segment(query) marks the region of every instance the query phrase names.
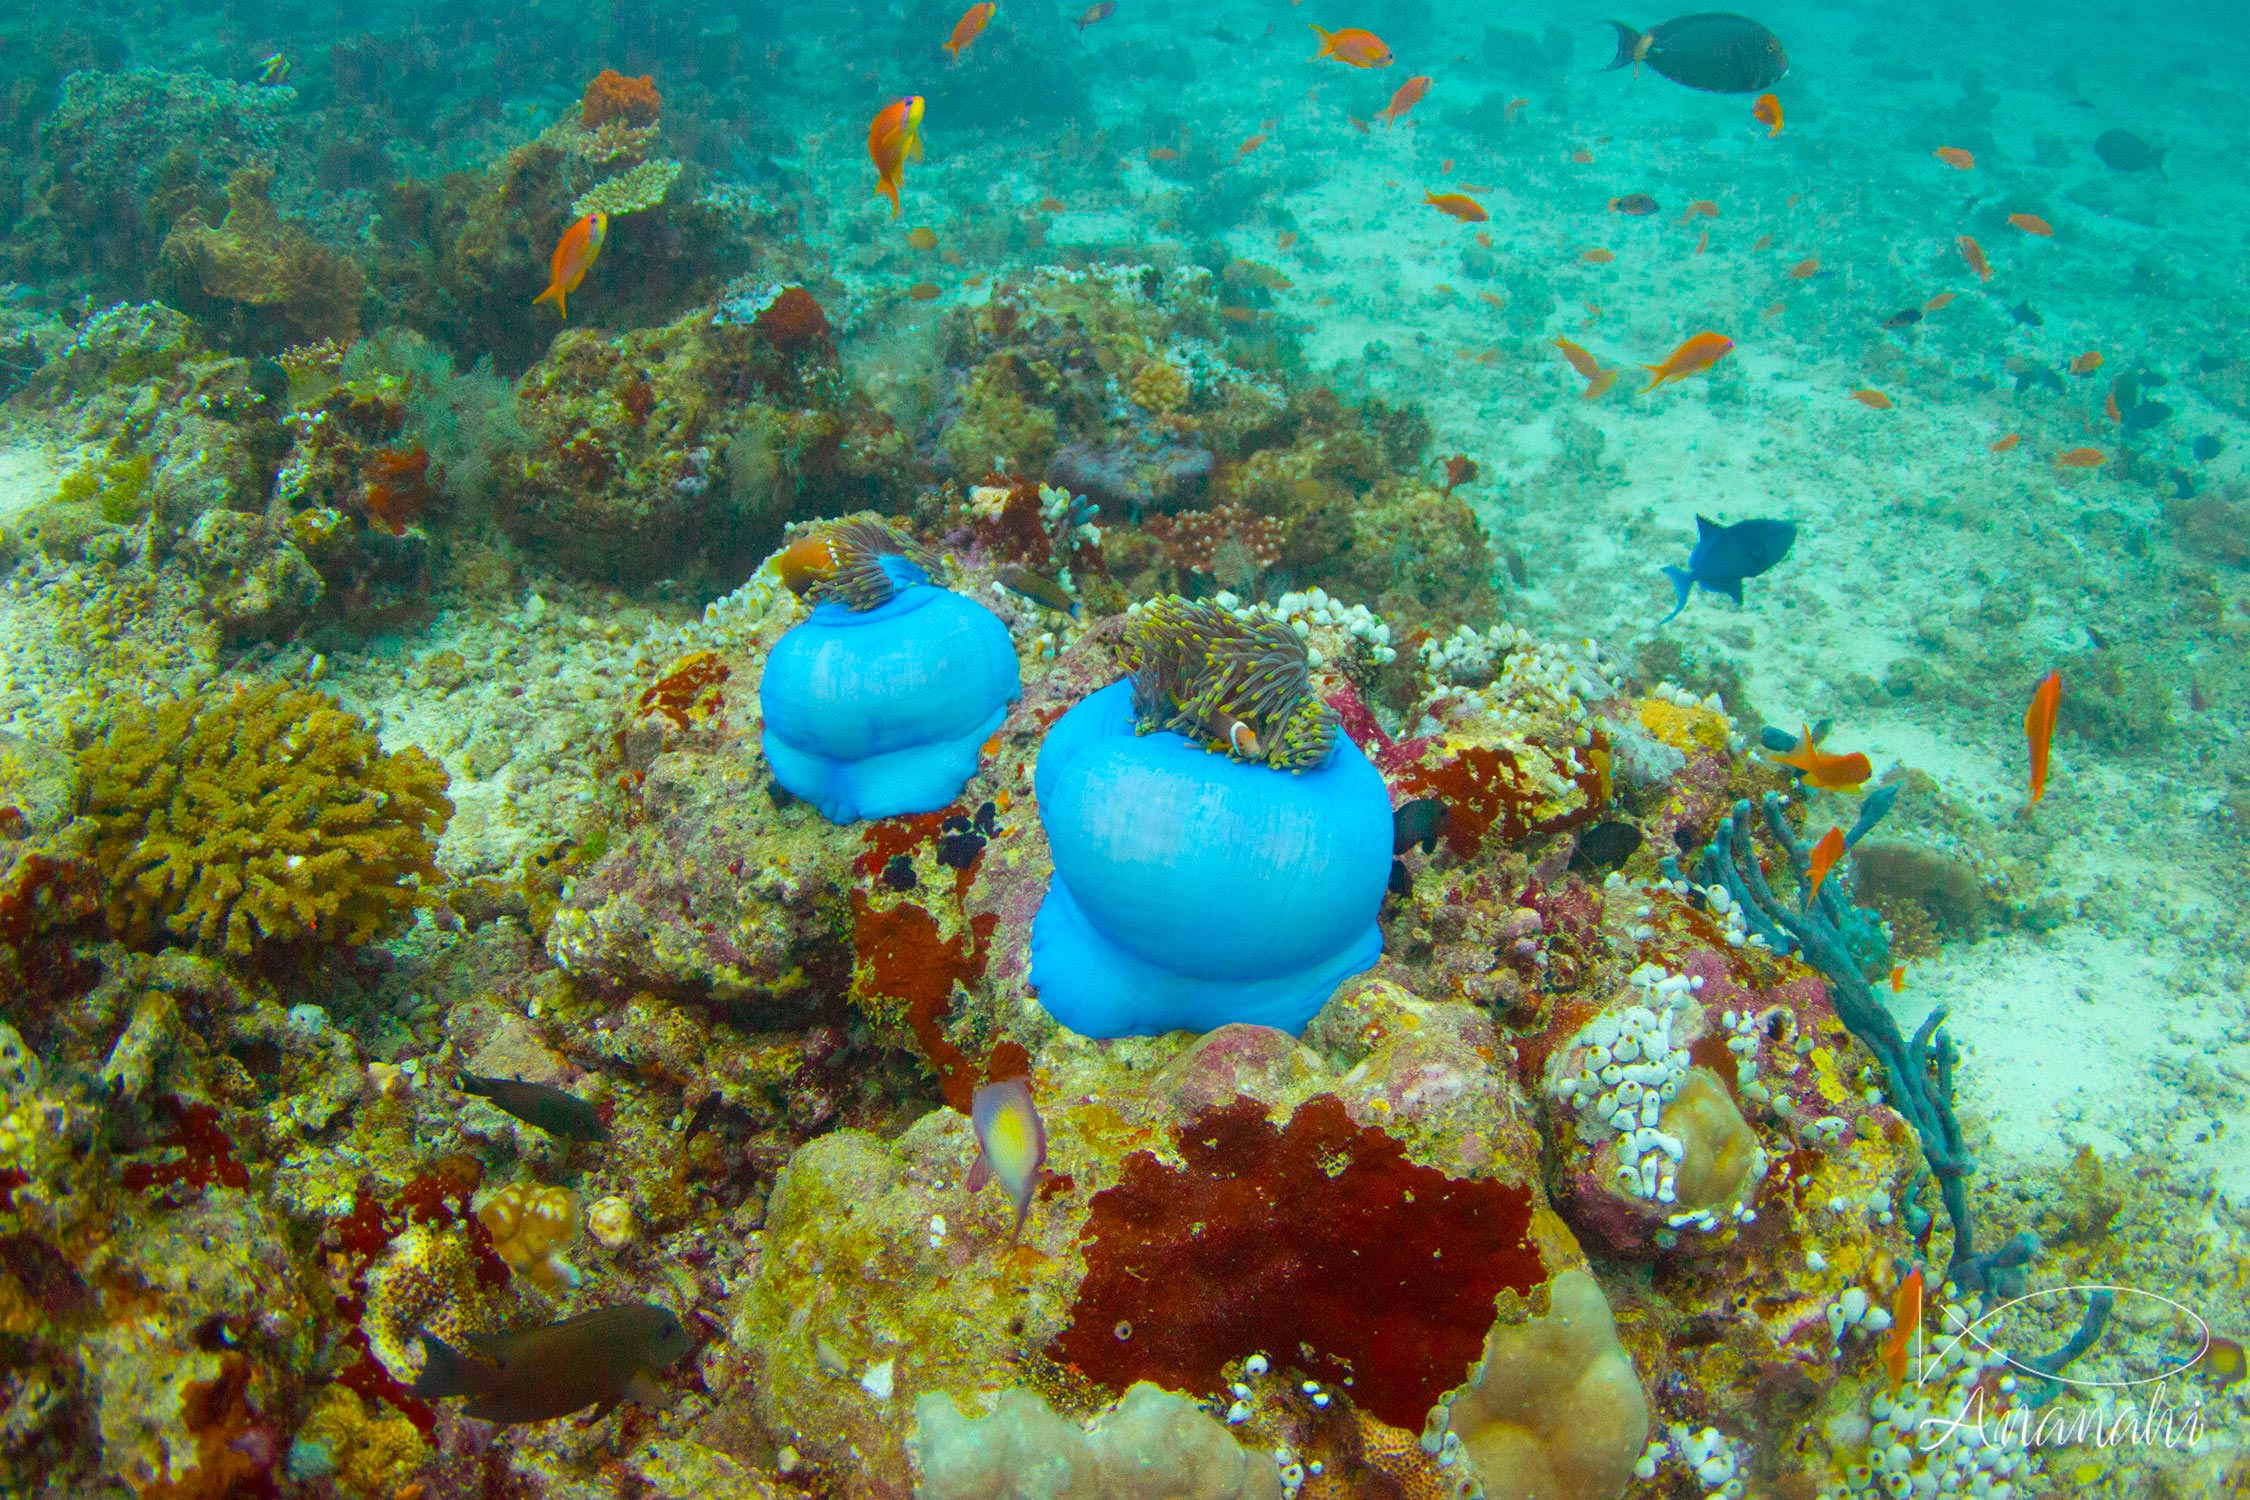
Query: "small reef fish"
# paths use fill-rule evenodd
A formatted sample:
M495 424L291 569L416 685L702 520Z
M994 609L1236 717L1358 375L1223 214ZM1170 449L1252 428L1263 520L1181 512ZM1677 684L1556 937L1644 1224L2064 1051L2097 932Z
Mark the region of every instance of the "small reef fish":
M1717 204L1710 200L1695 200L1687 205L1679 222L1686 223L1700 216L1714 218L1718 217L1719 211Z
M1396 90L1388 105L1376 115L1383 119L1387 129L1414 107L1427 93L1433 81L1428 75L1414 75Z
M999 1181L1015 1206L1015 1219L1009 1242L1015 1245L1044 1172L1047 1138L1027 1080L1016 1078L981 1086L972 1097L971 1118L980 1153L965 1182L969 1192L976 1193L989 1181Z
M1073 617L1077 614L1078 603L1053 580L1019 566L1012 565L1001 569L995 574L995 581L1004 588L1046 607Z
M1821 272L1821 262L1816 258L1806 258L1791 267L1788 274L1791 279L1800 280L1810 279Z
M1394 856L1401 855L1418 844L1426 855L1433 851L1446 826L1449 813L1446 803L1438 798L1425 796L1413 799L1394 809Z
M276 52L261 60L258 72L259 83L266 85L277 85L283 82L291 72L291 61L285 53ZM2101 147L2097 141L2097 151Z
M1643 365L1652 375L1651 382L1642 390L1644 394L1660 386L1709 369L1734 347L1733 341L1726 336L1707 330L1695 334L1684 342L1660 365Z
M2030 759L2029 805L2035 805L2044 797L2049 773L2051 747L2062 686L2059 671L2050 671L2035 688L2024 721Z
M2100 351L2088 351L2070 359L2068 363L2068 371L2074 375L2085 375L2093 373L2101 367L2105 358Z
M1436 208L1441 212L1462 222L1473 223L1487 222L1489 216L1483 208L1468 196L1458 193L1438 194L1426 191L1425 203Z
M1479 468L1475 461L1464 454L1453 454L1443 460L1446 479L1444 492L1449 495L1462 484L1474 482L1478 478Z
M956 62L984 30L996 12L997 6L990 0L984 0L965 11L958 20L943 48Z
M2007 222L2022 231L2035 237L2050 238L2054 233L2053 226L2039 216L2027 213L2013 213L2008 216Z
M908 243L917 250L926 251L934 250L938 247L939 241L935 231L925 226L918 226L909 230L907 237Z
M925 281L916 283L907 288L906 294L911 300L922 301L934 301L942 295L940 288L933 283Z
M652 1377L682 1359L695 1341L672 1311L652 1304L627 1304L603 1308L540 1327L468 1337L469 1355L458 1351L424 1330L417 1330L426 1358L411 1394L426 1401L468 1396L465 1416L502 1425L552 1420L594 1406L597 1420L626 1399L652 1408L666 1404Z
M1890 988L1894 994L1903 992L1906 985L1906 967L1904 963L1899 963L1892 966L1889 977Z
M1812 727L1808 724L1794 749L1776 757L1777 763L1798 771L1804 784L1825 790L1844 792L1854 791L1868 780L1872 773L1871 763L1863 752L1838 754L1822 751Z
M1678 591L1675 609L1657 624L1664 625L1683 611L1694 586L1724 594L1739 605L1743 602L1743 581L1762 575L1784 560L1793 545L1797 529L1793 522L1771 519L1752 519L1724 526L1701 515L1697 516L1698 538L1686 568L1667 567L1662 570Z
M2128 131L2113 128L2098 136L2093 143L2094 152L2107 165L2116 171L2127 173L2155 170L2161 175L2164 150L2155 147Z
M2021 441L2021 433L2011 432L2004 435L1990 445L1988 451L1995 454L2000 454L2013 450Z
M877 193L887 196L892 203L894 219L900 214L899 196L906 161L922 159L922 146L919 133L925 107L924 96L906 96L891 103L876 115L870 125L868 141L869 155L879 174Z
M551 300L567 322L567 295L577 290L597 258L605 240L609 221L608 213L597 211L584 215L567 228L552 254L550 285L532 301L534 306Z
M1107 19L1114 14L1116 7L1115 0L1100 0L1081 14L1077 21L1077 28L1081 33L1089 26Z
M1912 326L1920 322L1924 314L1920 308L1908 308L1895 313L1883 320L1881 326L1887 329L1898 329Z
M1877 410L1891 410L1894 404L1890 398L1882 392L1871 389L1861 389L1852 392L1852 399L1867 407Z
M1981 281L1989 281L1992 273L1984 252L1978 242L1972 236L1962 235L1956 238L1957 249Z
M1755 120L1769 128L1769 139L1778 136L1782 131L1784 123L1783 109L1775 94L1767 93L1759 96L1754 104L1752 113Z
M1598 399L1613 385L1622 367L1603 367L1595 356L1566 337L1558 336L1553 342L1572 366L1587 382L1582 399L1589 401Z
M1342 28L1331 32L1313 24L1312 27L1321 39L1321 47L1312 60L1333 58L1355 68L1366 69L1388 67L1395 61L1391 49L1372 32L1361 28Z
M2043 317L2026 299L2009 309L2011 318L2020 326L2027 326L2037 328L2045 326Z
M1598 248L1590 248L1581 252L1580 258L1582 262L1589 264L1607 264L1615 261L1615 255L1606 249Z
M1660 23L1644 33L1616 20L1610 22L1617 34L1617 54L1604 72L1645 63L1662 77L1689 87L1713 93L1757 93L1779 82L1788 73L1788 60L1781 42L1769 29L1747 18L1727 13L1700 13Z
M1237 148L1235 155L1236 160L1240 160L1258 149L1265 141L1267 137L1265 133L1261 132L1252 135L1243 140Z
M2241 1342L2209 1333L2202 1352L2188 1368L2193 1373L2209 1383L2214 1389L2222 1391L2243 1381L2246 1371L2245 1352Z
M2057 466L2067 468L2098 468L2108 460L2103 450L2092 447L2077 447L2058 454L2054 461Z
M1882 1351L1882 1362L1888 1378L1890 1391L1895 1392L1906 1378L1912 1344L1921 1330L1924 1288L1921 1269L1916 1265L1903 1279L1894 1297L1892 1311L1892 1325Z
M564 1089L545 1084L461 1074L456 1083L462 1093L484 1098L510 1115L559 1137L571 1137L592 1141L606 1140L611 1132L596 1105Z
M1934 313L1949 305L1956 297L1955 293L1948 291L1936 294L1927 300L1922 306L1921 311L1925 314Z
M1633 216L1645 216L1657 212L1659 205L1655 198L1645 193L1635 193L1610 199L1608 205L1610 211Z
M1976 159L1973 153L1963 149L1947 146L1940 146L1932 154L1949 166L1957 170L1973 170L1976 165Z
M1805 896L1805 904L1808 908L1827 877L1844 855L1847 846L1843 829L1833 826L1818 841L1811 850L1808 868L1809 880Z

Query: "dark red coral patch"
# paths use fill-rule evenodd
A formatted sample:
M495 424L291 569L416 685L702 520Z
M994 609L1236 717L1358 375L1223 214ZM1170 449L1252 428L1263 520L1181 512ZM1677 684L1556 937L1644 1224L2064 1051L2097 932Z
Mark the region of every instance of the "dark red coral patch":
M1541 798L1541 790L1509 749L1473 746L1434 766L1411 765L1397 775L1393 789L1402 801L1421 794L1441 799L1449 808L1443 837L1449 849L1462 860L1474 857L1488 833L1495 833L1505 843L1514 845L1534 833L1555 833L1595 820L1608 800L1600 769L1589 769L1571 779L1587 794L1583 806L1573 811L1540 820L1531 815ZM1592 751L1606 754L1606 746L1597 738ZM1584 758L1600 765L1595 752Z
M1227 1361L1256 1352L1347 1388L1353 1400L1387 1424L1418 1431L1435 1400L1461 1382L1478 1356L1501 1288L1527 1294L1549 1275L1531 1236L1532 1190L1488 1180L1457 1180L1408 1161L1398 1140L1354 1123L1339 1100L1325 1094L1304 1102L1282 1129L1266 1121L1264 1106L1246 1097L1205 1111L1177 1132L1183 1165L1175 1170L1147 1151L1127 1157L1119 1183L1093 1197L1086 1234L1088 1268L1070 1326L1054 1346L1055 1355L1117 1390L1143 1379L1192 1393L1215 1389Z

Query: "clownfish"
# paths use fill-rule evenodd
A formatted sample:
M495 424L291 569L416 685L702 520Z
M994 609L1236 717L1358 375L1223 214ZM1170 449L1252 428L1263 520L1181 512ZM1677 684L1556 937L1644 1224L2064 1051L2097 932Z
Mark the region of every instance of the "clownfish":
M534 305L552 300L559 313L567 322L567 295L577 290L596 259L606 238L609 216L596 210L582 216L565 231L552 255L550 286L532 300Z

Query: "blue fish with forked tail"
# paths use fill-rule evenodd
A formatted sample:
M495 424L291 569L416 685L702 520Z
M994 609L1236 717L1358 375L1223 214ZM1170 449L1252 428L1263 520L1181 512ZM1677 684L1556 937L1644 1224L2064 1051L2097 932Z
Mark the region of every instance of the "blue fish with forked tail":
M1698 538L1686 568L1666 567L1662 570L1678 590L1676 608L1657 624L1666 624L1684 610L1694 586L1725 594L1739 605L1743 602L1742 583L1766 572L1785 559L1796 537L1794 522L1770 519L1754 519L1723 526L1701 515L1697 516Z

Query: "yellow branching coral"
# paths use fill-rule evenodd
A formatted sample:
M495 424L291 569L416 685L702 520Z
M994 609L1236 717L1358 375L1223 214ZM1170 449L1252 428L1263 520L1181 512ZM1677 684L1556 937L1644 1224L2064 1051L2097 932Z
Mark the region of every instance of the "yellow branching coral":
M416 748L386 754L364 722L326 695L263 684L229 692L209 691L167 704L127 706L79 757L85 810L97 825L94 859L103 879L111 926L126 942L151 947L173 940L242 956L274 942L366 943L393 933L436 883L435 840L452 814L444 769Z
M615 216L638 211L654 206L661 201L681 172L683 166L677 161L658 159L643 162L586 190L572 204L572 215L579 216L596 211Z
M495 1251L517 1271L552 1293L578 1285L581 1275L563 1255L579 1235L582 1223L578 1195L565 1188L519 1182L500 1189L475 1210L477 1218L492 1239Z

